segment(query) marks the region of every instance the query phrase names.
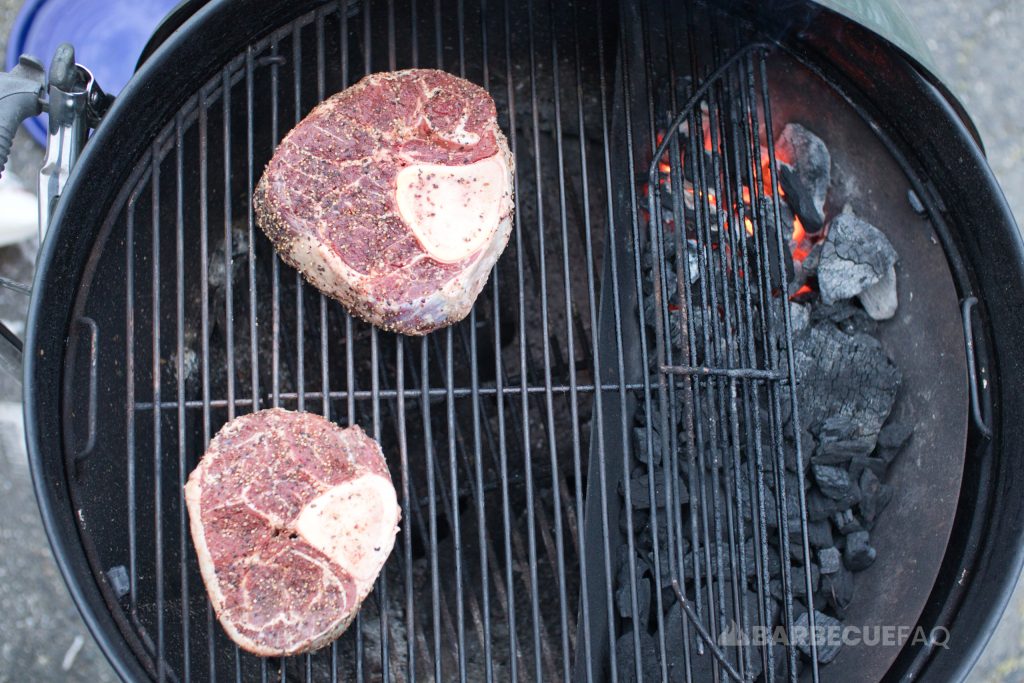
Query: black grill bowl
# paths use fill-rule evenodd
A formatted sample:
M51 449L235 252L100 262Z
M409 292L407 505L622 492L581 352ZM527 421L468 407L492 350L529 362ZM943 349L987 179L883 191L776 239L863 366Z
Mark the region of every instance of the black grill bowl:
M285 3L259 0L250 3L210 2L167 38L129 83L89 143L66 188L38 261L25 350L25 419L35 489L55 557L85 621L119 674L127 680L303 678L432 679L560 680L592 670L603 681L607 650L594 640L589 661L582 659L580 562L602 562L581 552L594 395L619 396L618 379L595 374L596 335L609 219L622 210L622 179L605 172L619 150L608 147L629 132L613 111L619 88L619 29L632 10L602 2L576 6L559 3ZM251 221L250 190L280 137L316 102L366 73L418 64L461 73L492 90L518 160L516 234L469 321L420 343L375 332L311 290L277 260ZM905 647L887 676L964 677L1007 601L1020 567L1024 532L1022 382L1024 248L980 148L952 104L915 64L868 31L810 3L778 2L762 15L740 5L737 12L823 74L877 129L928 205L960 298L979 298L974 331L990 440L971 427L952 537L920 624L950 628L949 650ZM276 404L328 414L342 425L356 420L384 443L405 515L401 537L377 590L354 627L328 651L287 661L263 661L237 652L212 621L186 529L180 486L211 436L231 415ZM118 589L123 570L133 589L123 596Z

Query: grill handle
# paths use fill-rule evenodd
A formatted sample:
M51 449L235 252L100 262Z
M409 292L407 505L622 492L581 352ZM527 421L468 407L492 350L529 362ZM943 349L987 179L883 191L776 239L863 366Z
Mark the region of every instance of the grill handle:
M42 112L45 90L46 75L42 64L33 57L22 55L17 65L8 73L0 73L0 174L2 174L7 162L14 136L22 121Z

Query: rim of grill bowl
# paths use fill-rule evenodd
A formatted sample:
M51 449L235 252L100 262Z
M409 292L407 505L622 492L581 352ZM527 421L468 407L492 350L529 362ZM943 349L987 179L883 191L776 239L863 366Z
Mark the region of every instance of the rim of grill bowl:
M240 50L227 48L220 26L230 25L239 33L252 32L232 45L244 45L310 10L269 3L269 13L233 11L228 2L217 2L205 7L163 45L132 79L85 150L59 204L50 235L40 252L27 328L24 390L26 431L34 485L47 532L62 574L91 632L121 677L134 679L153 673L145 670L122 638L117 637L118 627L88 565L66 489L66 464L62 446L61 389L66 373L64 348L71 324L72 307L84 272L98 236L108 240L111 226L102 220L109 206L127 191L129 170L166 122L165 117L179 108L198 83L205 82ZM977 477L982 495L1000 479L1004 488L996 497L1007 504L1000 517L1002 536L980 538L1004 559L1002 567L982 566L980 576L1003 576L1008 563L1019 568L1022 557L1020 542L1024 526L1005 523L1006 511L1021 508L1021 501L1008 494L1019 488L1023 474L1010 459L1012 447L1021 445L1024 425L1014 423L1011 416L1022 414L1022 398L1010 392L1019 381L1024 381L1024 366L1016 355L1022 335L1020 318L1012 308L1023 304L1019 289L1007 291L1003 278L1024 282L1024 259L1019 236L996 232L990 240L977 239L973 245L972 264L988 253L1000 267L996 273L975 269L982 293L1006 294L985 300L992 314L982 323L995 359L992 365L1004 375L991 377L996 401L991 414L998 437L992 446L1003 458L984 466L998 469L998 474ZM982 198L955 207L968 216L991 218L990 224L1013 226L1012 219L979 152L972 145L963 144L967 133L946 127L943 134L963 137L957 149L965 153L962 170L979 184L973 189ZM957 663L945 664L947 673L965 674L1001 610L991 608L981 633L975 636ZM985 604L1002 605L1013 586L1003 578L1000 591L984 590ZM926 92L922 101L930 102L935 114L943 112L942 104ZM206 78L198 78L181 63L189 63ZM977 578L963 592L979 593ZM978 211L977 201L989 200L988 210ZM214 56L228 52L226 60ZM1001 419L1005 410L1011 419Z

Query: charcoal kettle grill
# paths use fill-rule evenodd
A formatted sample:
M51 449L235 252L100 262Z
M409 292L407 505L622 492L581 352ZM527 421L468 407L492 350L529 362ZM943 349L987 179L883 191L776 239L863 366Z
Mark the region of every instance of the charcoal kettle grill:
M23 365L26 431L34 485L55 557L84 619L119 675L128 680L833 680L962 679L977 657L1009 597L1022 563L1022 422L1024 247L968 117L920 61L926 59L908 35L888 41L854 19L850 10L791 0L770 3L448 2L273 2L185 4L160 31L134 78L112 104L65 49L44 76L40 63L25 59L15 72L21 119L49 106L52 138L41 194L41 225L48 228L38 260L22 360L13 334L6 361ZM651 224L668 208L642 193L662 152L687 145L679 125L710 120L721 169L748 167L763 141L769 182L779 170L771 142L783 119L821 116L853 140L849 163L873 178L906 227L893 233L916 288L915 320L886 339L920 389L937 396L918 448L942 453L889 526L891 563L915 557L864 610L908 626L948 630L947 643L911 642L882 651L852 648L834 665L819 665L796 645L723 647L727 585L704 576L706 598L680 596L685 567L676 519L651 514L651 535L665 534L670 552L651 563L657 608L648 618L655 639L621 639L624 620L611 588L620 548L639 543L632 524L619 525L619 493L633 448L703 458L711 451L649 423L635 445L631 410L715 410L723 442L763 433L766 460L780 458L782 404L797 413L789 308L770 292L788 285L770 254L782 252L776 199L763 196L749 215L762 277L754 297L740 280L718 282L724 301L688 300L688 311L718 309L740 329L759 311L777 325L780 355L745 353L673 358L664 256L681 245ZM368 73L415 66L443 68L491 91L517 161L515 234L468 320L418 341L386 334L351 318L280 262L253 222L252 189L279 139L318 102ZM351 629L327 649L295 658L261 659L242 652L221 632L206 598L187 529L181 486L219 426L238 414L272 406L319 412L342 424L358 423L382 443L398 489L404 526L391 558ZM783 552L807 552L805 501L799 500L798 529L781 524ZM781 622L792 627L803 571L784 579ZM645 320L642 266L654 268L655 320ZM738 511L742 491L712 492L709 510ZM729 328L706 328L696 319L688 336L716 342ZM638 613L637 567L628 565L627 608ZM702 180L706 196L717 179L736 180L725 169ZM736 577L744 554L726 558ZM866 22L877 30L889 13Z

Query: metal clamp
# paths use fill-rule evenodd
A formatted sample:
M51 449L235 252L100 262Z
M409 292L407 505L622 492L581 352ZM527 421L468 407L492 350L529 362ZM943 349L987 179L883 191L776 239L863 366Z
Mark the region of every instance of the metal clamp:
M48 76L39 59L25 55L21 56L18 64L8 73L0 73L0 175L6 165L17 128L25 119L46 112L49 116L49 134L46 155L38 176L39 232L41 241L52 219L53 211L87 138L89 128L96 127L114 99L102 91L89 71L75 62L74 48L65 42L57 48L51 62ZM0 322L0 367L21 380L22 341L9 329ZM0 286L28 295L32 292L27 286L0 277Z
M975 353L975 346L971 316L972 311L978 302L976 297L972 296L964 299L961 305L963 324L963 330L967 357L968 381L972 418L975 425L986 439L990 439L992 435L991 427L984 421L980 403L980 392Z

